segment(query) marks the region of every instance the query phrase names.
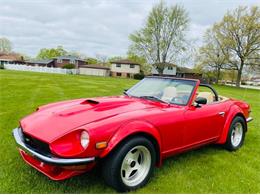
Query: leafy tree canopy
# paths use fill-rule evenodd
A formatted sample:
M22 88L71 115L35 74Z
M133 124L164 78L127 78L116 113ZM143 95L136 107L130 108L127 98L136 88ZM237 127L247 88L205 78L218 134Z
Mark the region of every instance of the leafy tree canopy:
M138 31L130 35L130 39L132 43L129 49L131 53L135 53L136 55L144 57L148 63L153 64L159 64L174 63L177 59L185 50L186 43L185 38L185 32L187 29L189 21L187 12L184 8L178 5L173 6L169 8L162 0L160 3L154 6L152 10L149 14L145 25ZM162 74L163 69L156 67L160 74Z
M87 59L86 57L86 61L89 63L87 64L97 64L98 62L99 61L95 58L88 57Z
M217 23L213 26L212 31L214 37L218 44L221 49L222 53L226 58L228 62L231 69L237 70L237 75L236 86L240 86L241 77L245 66L260 66L259 51L260 53L260 9L258 6L246 7L241 7L241 6L233 11L228 11L223 18L221 22Z
M56 47L58 48L49 48L51 49L45 48L41 49L37 55L37 59L50 59L55 57L64 56L62 55L66 55L69 53L61 46Z
M11 41L4 37L0 37L0 52L3 53L10 53L12 50L12 45Z

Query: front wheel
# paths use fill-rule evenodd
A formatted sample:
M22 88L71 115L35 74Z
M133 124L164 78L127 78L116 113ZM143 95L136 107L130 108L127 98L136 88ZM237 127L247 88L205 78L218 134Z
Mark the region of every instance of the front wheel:
M246 124L244 118L240 116L236 116L233 120L230 126L230 127L227 138L225 145L226 148L231 151L234 151L240 148L243 144L245 136L246 128Z
M105 180L109 185L113 187L117 190L122 192L136 189L146 184L148 181L153 171L155 163L155 150L153 144L147 139L143 137L135 137L126 141L122 144L109 156L105 159L102 168L102 173Z

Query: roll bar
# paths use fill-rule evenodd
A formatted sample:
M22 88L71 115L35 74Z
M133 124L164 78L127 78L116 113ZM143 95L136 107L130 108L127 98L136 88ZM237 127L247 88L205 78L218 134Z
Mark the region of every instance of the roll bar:
M216 90L211 86L207 84L199 84L199 86L208 87L210 89L211 89L215 96L215 101L218 101L219 97L218 99L218 94Z

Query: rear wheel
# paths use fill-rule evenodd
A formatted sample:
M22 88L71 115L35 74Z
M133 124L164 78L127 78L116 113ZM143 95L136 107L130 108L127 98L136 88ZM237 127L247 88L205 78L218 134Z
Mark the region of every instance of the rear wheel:
M230 127L227 138L225 145L226 148L231 151L234 151L240 148L243 144L245 136L246 128L246 124L244 118L240 116L236 116L233 120L230 126Z
M102 168L102 173L105 180L108 184L117 190L122 192L136 189L146 184L148 181L153 171L155 163L155 150L153 144L147 139L143 137L135 137L125 142L118 148L109 156L105 159Z

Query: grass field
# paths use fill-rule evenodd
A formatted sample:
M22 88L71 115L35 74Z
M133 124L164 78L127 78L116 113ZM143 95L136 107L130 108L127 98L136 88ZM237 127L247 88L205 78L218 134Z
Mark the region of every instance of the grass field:
M121 94L124 88L128 88L137 82L136 80L123 79L52 74L21 72L2 70L0 72L0 193L116 193L113 189L105 185L98 170L94 170L88 173L60 182L51 181L45 176L24 163L17 151L11 132L13 128L17 127L19 119L28 114L34 111L37 106L61 100L86 97L105 96ZM209 146L180 155L165 160L162 167L156 170L154 176L145 187L136 191L136 193L260 193L260 91L248 89L238 89L233 87L215 86L220 94L231 97L244 100L251 104L254 121L249 124L249 131L246 137L244 146L239 151L231 153L217 146Z

